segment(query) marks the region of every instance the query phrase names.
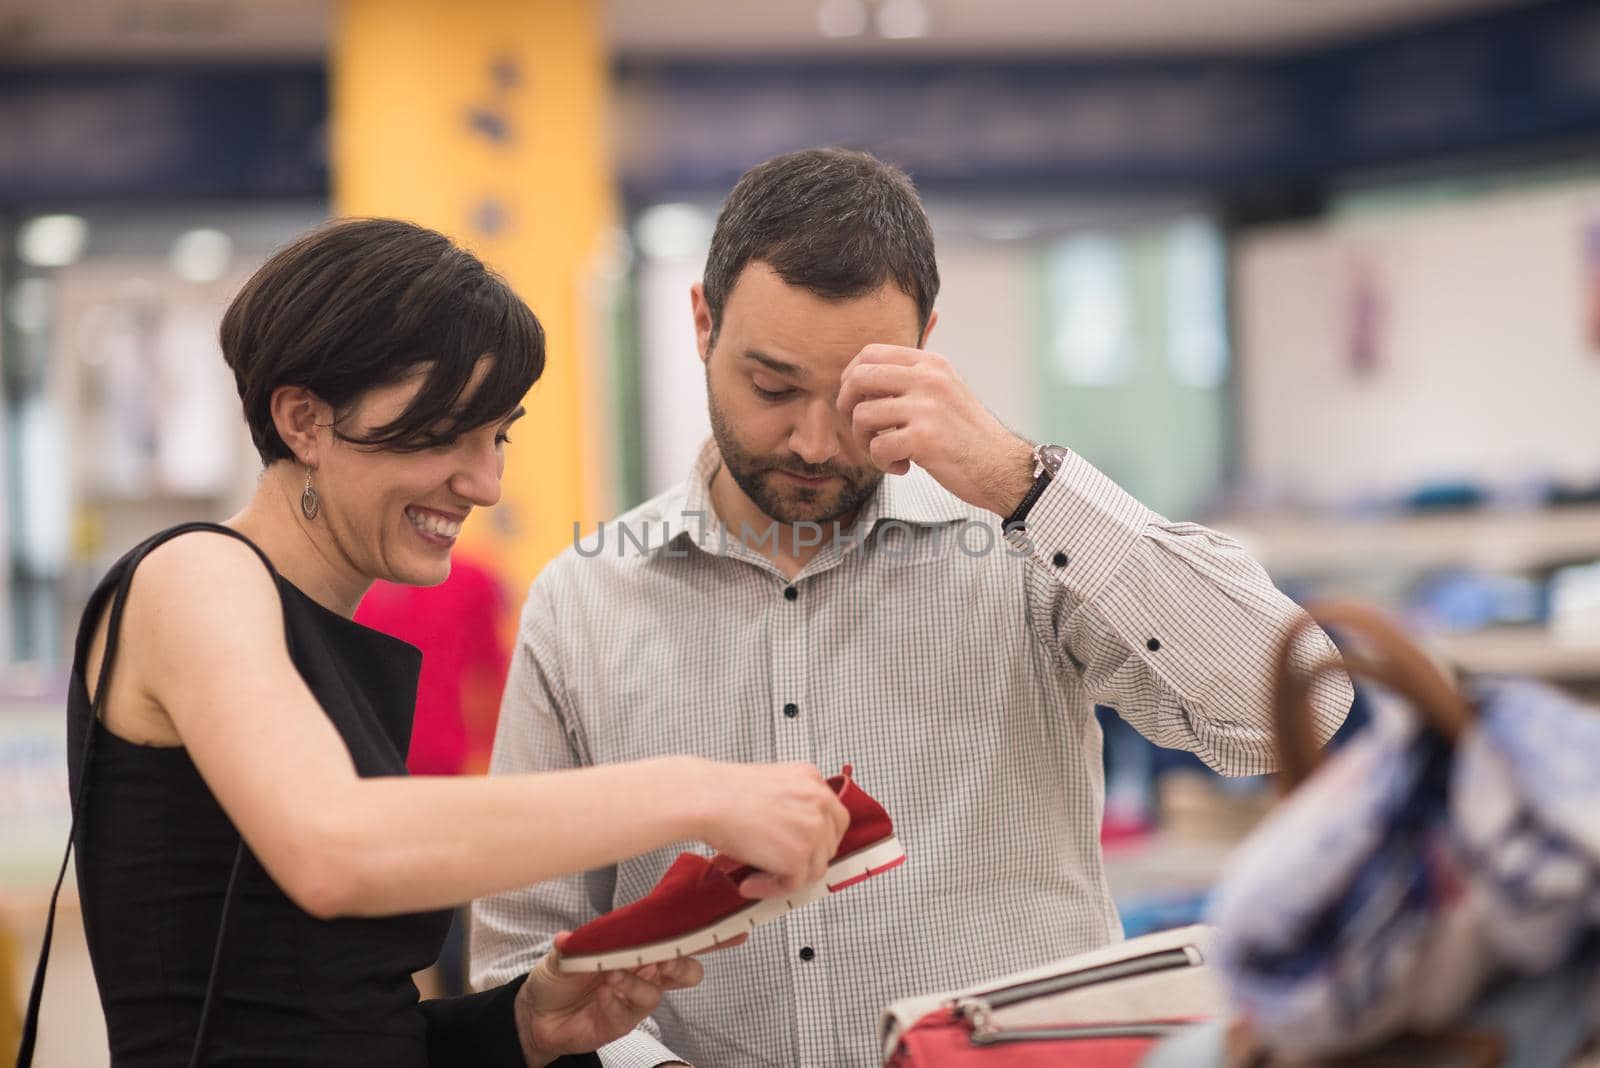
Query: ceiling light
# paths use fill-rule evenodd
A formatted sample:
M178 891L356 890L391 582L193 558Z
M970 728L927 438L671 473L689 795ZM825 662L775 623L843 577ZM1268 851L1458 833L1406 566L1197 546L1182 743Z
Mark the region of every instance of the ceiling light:
M821 33L829 37L855 37L865 33L868 23L868 12L864 0L822 0L818 15L818 22Z
M65 214L40 216L30 220L21 227L18 236L18 253L23 262L31 266L52 268L70 265L80 258L86 244L88 228L87 222L81 217Z
M636 225L636 232L639 248L648 258L660 260L693 258L703 256L710 239L713 225L706 212L691 204L669 203L652 206L641 213Z
M922 0L881 0L875 11L876 30L882 37L892 39L907 39L924 37L928 31L928 14Z
M169 264L174 273L186 281L197 283L215 282L226 273L231 263L233 247L231 239L227 234L215 229L194 229L181 234L174 243L169 256Z

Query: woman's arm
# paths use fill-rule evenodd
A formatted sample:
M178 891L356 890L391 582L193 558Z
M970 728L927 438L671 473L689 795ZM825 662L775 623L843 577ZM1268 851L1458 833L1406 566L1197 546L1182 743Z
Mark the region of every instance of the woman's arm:
M164 713L216 798L273 879L304 909L316 916L379 915L443 907L555 876L599 866L679 841L701 839L785 880L781 892L820 878L849 819L815 767L724 765L682 756L542 775L450 778L358 777L345 744L289 660L277 587L250 548L226 536L195 534L166 543L149 554L134 578L124 618L114 700L133 689ZM115 709L107 708L108 727L117 731Z

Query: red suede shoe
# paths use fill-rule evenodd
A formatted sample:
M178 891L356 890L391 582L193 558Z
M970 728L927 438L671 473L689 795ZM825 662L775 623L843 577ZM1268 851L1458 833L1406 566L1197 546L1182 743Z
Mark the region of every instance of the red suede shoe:
M755 869L721 853L710 859L694 853L681 854L647 896L584 924L561 942L560 968L567 972L588 972L637 967L703 951L746 934L754 927L904 863L905 857L885 809L852 781L852 766L846 765L842 774L828 780L851 816L849 825L823 879L786 897L753 900L740 894L739 886Z

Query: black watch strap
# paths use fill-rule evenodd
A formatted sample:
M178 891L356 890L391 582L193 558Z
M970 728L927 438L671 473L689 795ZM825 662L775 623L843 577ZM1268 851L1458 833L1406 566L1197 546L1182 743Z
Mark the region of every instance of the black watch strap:
M1014 511L1003 521L1002 530L1025 529L1026 519L1032 508L1045 491L1059 470L1066 456L1066 450L1060 446L1042 445L1035 448L1033 455L1035 463L1035 480L1025 496Z
M1033 506L1041 496L1053 478L1053 474L1046 470L1036 478L1029 490L1017 507L1003 522L1002 529L1006 531L1025 528L1026 518Z

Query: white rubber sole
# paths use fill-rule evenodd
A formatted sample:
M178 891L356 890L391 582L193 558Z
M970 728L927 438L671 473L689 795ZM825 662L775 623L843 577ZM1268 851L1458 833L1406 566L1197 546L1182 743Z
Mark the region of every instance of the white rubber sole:
M558 965L563 972L593 972L631 968L671 960L709 949L747 934L756 927L897 865L904 860L905 854L896 837L892 836L831 864L823 879L788 896L759 900L711 925L667 940L593 955L561 957Z

